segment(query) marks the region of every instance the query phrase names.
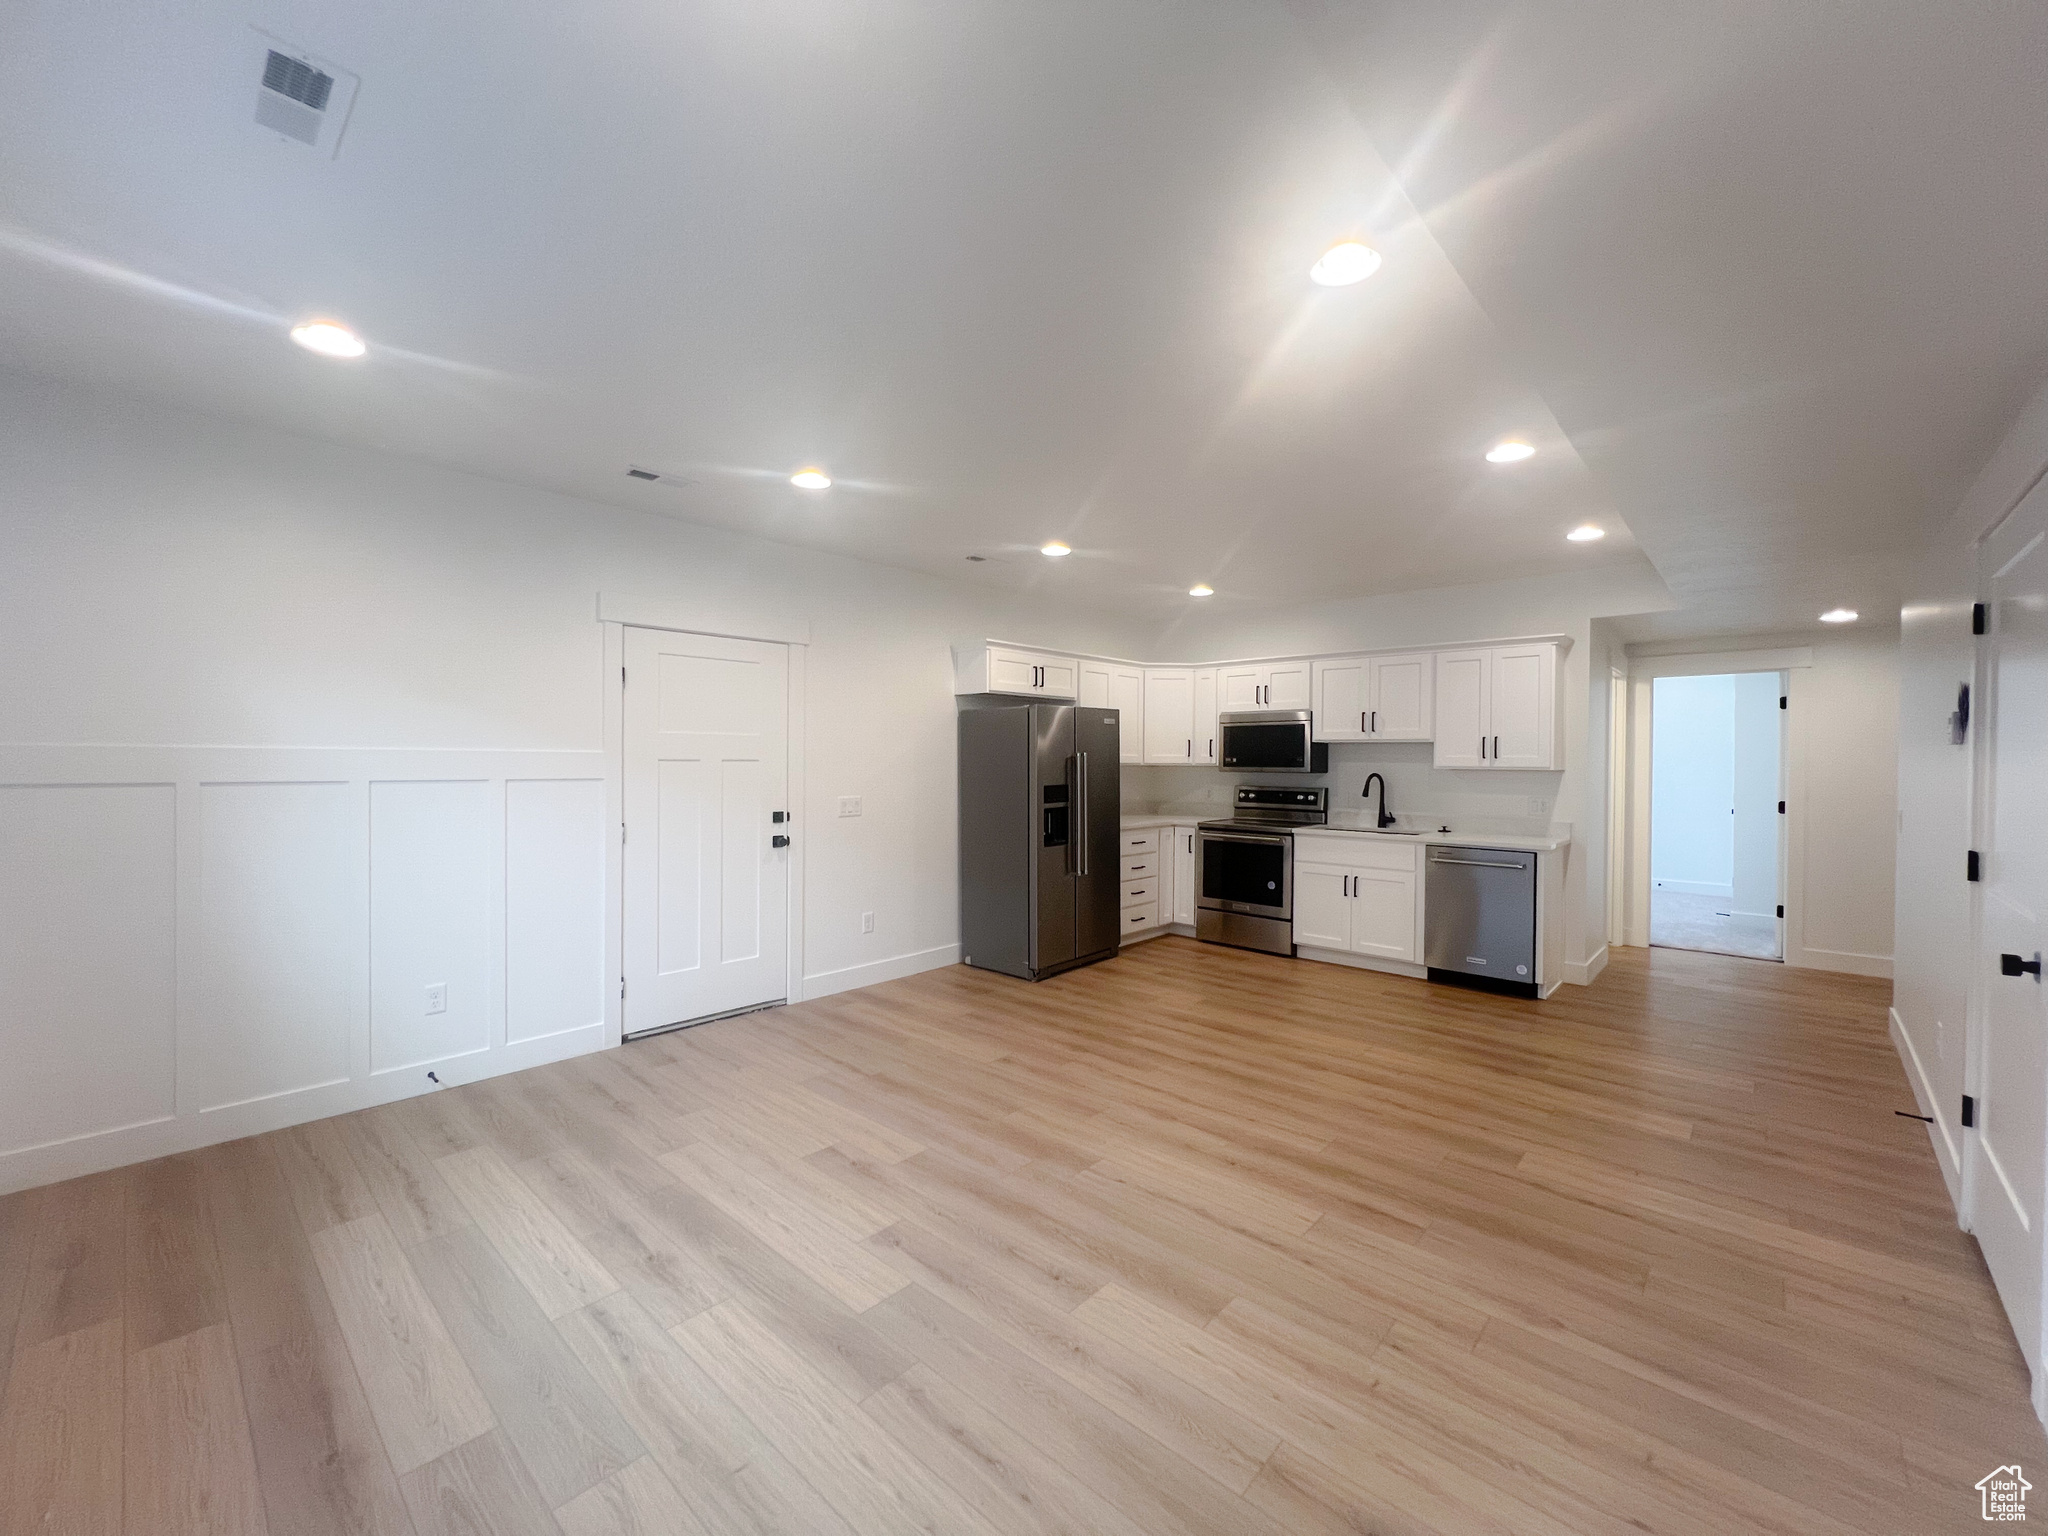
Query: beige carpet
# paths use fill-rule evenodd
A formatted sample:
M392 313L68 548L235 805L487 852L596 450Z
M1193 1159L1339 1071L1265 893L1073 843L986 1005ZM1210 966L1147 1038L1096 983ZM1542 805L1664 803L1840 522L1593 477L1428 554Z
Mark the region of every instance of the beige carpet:
M1700 950L1761 959L1781 959L1775 918L1730 915L1728 898L1654 888L1651 897L1651 942L1653 946Z

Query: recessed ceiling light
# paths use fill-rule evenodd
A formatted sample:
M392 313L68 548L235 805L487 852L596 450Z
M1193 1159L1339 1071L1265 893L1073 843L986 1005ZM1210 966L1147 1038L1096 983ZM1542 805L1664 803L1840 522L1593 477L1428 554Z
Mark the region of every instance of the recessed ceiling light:
M1857 620L1859 616L1856 610L1843 607L1838 607L1825 612L1819 615L1819 621L1834 624L1850 623Z
M1206 584L1196 584L1189 589L1189 595L1193 597L1205 597L1213 595L1214 589Z
M1358 242L1344 242L1331 247L1310 269L1311 280L1322 286L1347 286L1364 280L1378 270L1382 263L1381 255L1370 247Z
M1059 541L1052 541L1041 546L1041 553L1048 557L1063 557L1071 553L1071 547Z
M366 345L356 334L345 326L331 320L315 319L294 326L289 333L292 340L303 348L323 356L341 359L359 358L366 353Z
M806 467L791 475L790 482L793 486L809 490L822 490L830 487L833 483L829 476L821 470L814 467Z
M1565 536L1572 542L1590 542L1600 540L1606 536L1606 530L1598 525L1586 524L1572 530Z
M1485 457L1488 462L1499 464L1518 462L1533 456L1536 451L1533 446L1523 441L1510 439L1502 441L1486 452Z

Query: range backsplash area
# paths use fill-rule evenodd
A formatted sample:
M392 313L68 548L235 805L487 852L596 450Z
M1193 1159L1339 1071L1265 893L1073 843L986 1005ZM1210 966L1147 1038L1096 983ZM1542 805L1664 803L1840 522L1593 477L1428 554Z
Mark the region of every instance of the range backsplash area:
M1211 818L1229 814L1232 791L1238 783L1328 786L1331 813L1364 810L1378 801L1367 802L1361 793L1368 774L1379 771L1386 781L1389 805L1399 828L1433 830L1447 824L1457 833L1531 835L1571 832L1553 818L1562 771L1440 770L1434 766L1432 743L1331 744L1329 751L1330 771L1324 774L1258 775L1176 766L1124 764L1121 769L1122 803L1126 814L1164 814Z

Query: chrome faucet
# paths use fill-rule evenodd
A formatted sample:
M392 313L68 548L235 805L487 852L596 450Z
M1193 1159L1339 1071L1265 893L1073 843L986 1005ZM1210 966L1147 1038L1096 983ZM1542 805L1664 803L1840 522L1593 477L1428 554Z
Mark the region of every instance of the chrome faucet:
M1384 777L1376 771L1368 775L1362 793L1362 798L1370 798L1373 783L1377 780L1380 786L1379 810L1377 820L1377 826L1383 829L1394 824L1396 818L1387 809L1387 789Z

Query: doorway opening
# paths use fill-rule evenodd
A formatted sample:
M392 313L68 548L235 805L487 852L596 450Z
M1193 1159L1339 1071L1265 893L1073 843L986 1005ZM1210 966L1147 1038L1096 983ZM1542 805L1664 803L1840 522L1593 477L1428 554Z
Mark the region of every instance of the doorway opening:
M1653 946L1700 950L1770 960L1783 959L1784 773L1784 675L1773 671L1655 678L1653 682L1650 817L1650 941Z

